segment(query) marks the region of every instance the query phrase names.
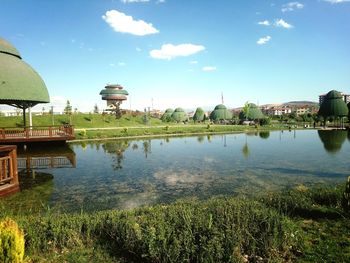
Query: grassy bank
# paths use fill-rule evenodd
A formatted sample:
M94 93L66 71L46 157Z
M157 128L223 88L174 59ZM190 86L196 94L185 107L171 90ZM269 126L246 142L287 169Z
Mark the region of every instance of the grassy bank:
M303 187L281 193L273 193L250 199L233 198L214 198L206 201L186 200L168 205L159 205L126 211L105 211L96 213L62 214L51 213L48 209L44 214L34 215L11 215L25 231L26 245L26 255L34 262L188 262L348 262L350 255L350 232L349 219L341 207L341 200L344 186L308 189Z
M158 136L162 135L167 136L179 135L200 134L230 133L241 132L251 132L259 134L259 132L265 132L269 130L278 129L279 131L282 127L281 126L275 127L271 126L265 127L261 127L257 128L253 126L231 125L212 125L208 124L204 125L192 125L186 124L188 125L174 126L176 125L138 127L128 127L109 129L82 129L76 130L76 140L85 139L98 139L130 137L141 137Z

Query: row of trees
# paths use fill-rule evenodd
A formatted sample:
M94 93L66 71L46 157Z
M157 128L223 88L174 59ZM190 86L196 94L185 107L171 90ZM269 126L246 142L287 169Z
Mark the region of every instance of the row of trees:
M194 122L203 122L207 120L212 121L216 123L238 123L244 121L253 121L262 124L268 124L269 120L254 103L246 103L242 111L239 116L235 116L232 112L227 109L225 105L221 104L217 105L211 113L207 116L203 109L198 107L192 117ZM171 109L167 109L161 118L165 122L186 122L190 119L182 108L176 108L175 111Z

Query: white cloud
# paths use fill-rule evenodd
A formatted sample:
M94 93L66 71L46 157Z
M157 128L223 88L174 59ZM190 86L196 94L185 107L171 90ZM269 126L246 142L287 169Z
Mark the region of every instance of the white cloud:
M142 50L141 48L137 47L136 46L136 51L139 52L143 51Z
M276 19L274 25L277 27L282 27L288 29L293 28L293 26L282 19Z
M124 62L118 62L118 66L122 66L120 67L126 66L126 63Z
M110 63L109 66L114 67L116 65L114 63Z
M170 60L176 57L180 57L181 56L183 57L192 55L201 51L205 50L205 47L201 45L187 44L174 45L172 44L165 44L161 46L161 49L155 50L157 49L153 50L150 51L150 55L152 58L159 59L165 59Z
M259 25L270 26L270 22L267 20L262 21L258 22Z
M216 71L216 67L210 66L206 66L202 68L202 71L208 72L212 71Z
M155 3L165 3L165 0L159 0Z
M193 64L198 64L198 61L191 61L188 63Z
M116 32L127 33L139 36L144 36L146 35L159 33L159 32L156 28L155 29L151 23L146 23L145 21L141 20L134 20L132 16L129 16L123 13L116 10L109 10L102 17Z
M271 37L269 36L264 37L260 38L257 42L258 45L263 45L267 43L271 40Z
M337 4L341 3L350 2L350 0L325 0L323 1L328 2L332 4Z
M284 12L293 11L297 9L301 9L305 6L304 5L298 2L290 2L286 4L282 6L282 7L281 11Z
M149 0L121 0L121 2L126 3L136 3L145 2L149 2Z

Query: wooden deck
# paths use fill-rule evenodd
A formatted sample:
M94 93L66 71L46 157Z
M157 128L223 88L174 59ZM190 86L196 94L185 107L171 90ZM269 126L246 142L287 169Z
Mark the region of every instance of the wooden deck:
M2 196L10 194L19 191L18 171L17 168L17 146L12 145L10 146L0 146L0 196Z
M64 125L60 126L42 126L19 128L0 128L0 144L13 143L21 143L36 142L59 141L65 141L74 139L74 130L73 126L69 125Z

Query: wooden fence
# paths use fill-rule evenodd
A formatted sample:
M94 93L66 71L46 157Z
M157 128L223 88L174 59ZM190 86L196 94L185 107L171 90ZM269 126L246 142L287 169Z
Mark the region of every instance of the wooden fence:
M18 173L17 166L17 150L16 152L17 147L12 145L10 146L0 146L0 196L10 194L8 193L17 192L19 189Z

